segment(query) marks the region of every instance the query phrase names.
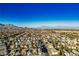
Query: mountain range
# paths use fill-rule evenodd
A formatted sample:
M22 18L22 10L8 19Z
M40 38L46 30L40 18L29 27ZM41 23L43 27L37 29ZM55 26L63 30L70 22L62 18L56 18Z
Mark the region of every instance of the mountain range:
M37 29L79 29L79 27L67 26L40 26L42 27L37 27Z
M19 27L12 24L1 24L0 22L0 29L9 28L17 28Z
M37 29L74 29L78 30L79 28L79 27L67 26L42 26L34 28ZM18 28L22 28L24 27L19 27L12 24L1 24L0 22L0 29L5 28L12 28L13 29Z

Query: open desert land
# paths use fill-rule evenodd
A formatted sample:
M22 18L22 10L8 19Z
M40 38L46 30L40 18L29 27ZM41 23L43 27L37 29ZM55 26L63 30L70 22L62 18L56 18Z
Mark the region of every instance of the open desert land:
M39 29L25 28L21 28L19 29L8 29L0 30L0 55L3 56L7 56L5 55L10 56L79 56L79 31L77 30L61 30L45 29Z

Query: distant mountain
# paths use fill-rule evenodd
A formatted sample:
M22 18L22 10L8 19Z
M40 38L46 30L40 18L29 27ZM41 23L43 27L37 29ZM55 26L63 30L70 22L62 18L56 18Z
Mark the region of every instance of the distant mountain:
M6 24L5 27L12 28L17 28L19 27L12 24Z
M6 26L5 25L0 23L0 27L2 26Z
M0 29L7 28L17 28L19 27L12 24L1 24L0 22Z
M40 26L42 27L37 27L37 29L52 29L52 27L46 26Z
M42 27L37 27L37 29L79 29L79 27L75 27L67 26L40 26Z

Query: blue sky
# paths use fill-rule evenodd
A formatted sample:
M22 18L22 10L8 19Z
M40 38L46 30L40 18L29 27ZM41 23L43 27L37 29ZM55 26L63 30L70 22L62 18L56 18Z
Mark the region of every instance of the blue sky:
M17 4L19 3L16 4L10 3L8 4L0 4L0 23L9 24L9 23L12 24L19 26L23 26L24 28L24 26L31 27L46 26L78 26L79 28L79 4L72 4L64 3L66 4L62 3L56 3L58 4L54 3L49 3L51 4L47 3L34 3L36 4L32 3L33 4L29 3L23 3L25 4L21 3Z

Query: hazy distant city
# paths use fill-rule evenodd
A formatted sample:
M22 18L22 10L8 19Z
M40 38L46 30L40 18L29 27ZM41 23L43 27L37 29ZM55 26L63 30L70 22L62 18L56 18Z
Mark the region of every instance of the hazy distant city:
M6 3L2 4L0 2L0 56L79 56L79 4L61 3L30 3L9 3L11 4Z

